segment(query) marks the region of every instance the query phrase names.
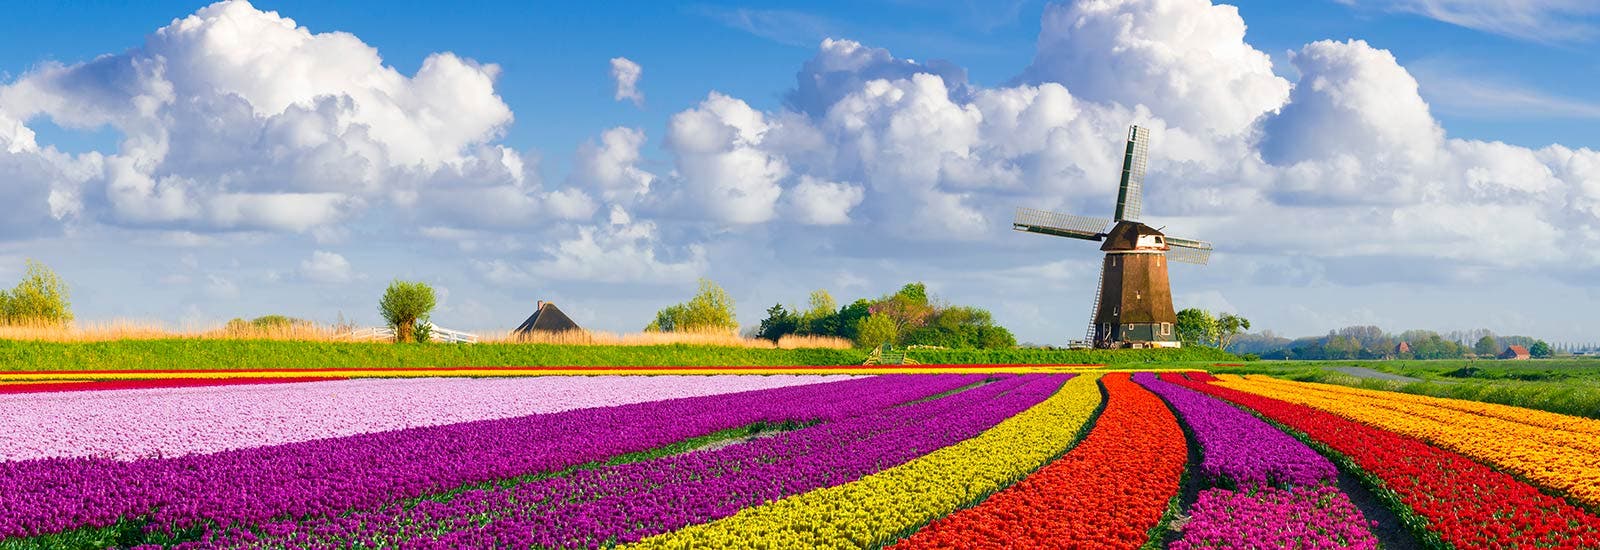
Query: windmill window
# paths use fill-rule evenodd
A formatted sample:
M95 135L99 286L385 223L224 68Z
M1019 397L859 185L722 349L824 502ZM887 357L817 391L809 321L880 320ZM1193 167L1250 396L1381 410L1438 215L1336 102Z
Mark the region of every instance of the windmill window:
M1161 335L1166 336L1171 334L1172 327L1172 323L1163 322L1161 325Z

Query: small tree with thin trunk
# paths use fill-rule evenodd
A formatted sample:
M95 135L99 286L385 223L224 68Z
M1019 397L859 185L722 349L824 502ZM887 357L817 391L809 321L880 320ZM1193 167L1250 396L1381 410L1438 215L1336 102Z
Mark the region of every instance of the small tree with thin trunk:
M1220 348L1226 350L1235 342L1240 334L1250 329L1251 325L1250 321L1246 318L1229 313L1222 313L1216 320L1217 340Z
M417 339L419 322L425 323L436 304L435 294L432 287L422 282L403 281L396 279L391 283L380 301L379 310L390 327L394 329L397 342L411 342Z

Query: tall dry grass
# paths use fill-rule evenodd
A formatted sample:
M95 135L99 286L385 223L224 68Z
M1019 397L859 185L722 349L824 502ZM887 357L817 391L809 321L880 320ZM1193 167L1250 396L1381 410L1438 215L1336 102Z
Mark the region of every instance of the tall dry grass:
M811 348L848 349L854 347L852 342L843 338L815 336L784 336L775 343L771 340L743 337L731 332L662 332L618 333L576 330L559 332L541 332L518 334L508 332L480 333L480 342L512 343L529 343L563 345L646 346L681 344L766 349L792 349Z
M300 323L267 326L245 325L170 328L156 321L114 320L106 322L49 324L0 325L0 339L78 343L126 340L187 339L223 339L334 342L349 341L353 326ZM768 349L796 349L809 348L850 349L854 344L842 338L811 336L785 336L775 343L769 340L742 337L730 332L701 333L693 332L647 332L622 334L579 330L554 333L536 333L516 335L506 331L479 333L479 341L486 343L529 343L563 345L610 346L647 346L679 344Z
M126 340L187 339L238 339L327 342L348 340L349 327L308 323L300 323L269 326L231 326L225 325L173 328L158 322L131 320L112 320L114 321L63 324L40 324L0 325L0 339L80 343Z

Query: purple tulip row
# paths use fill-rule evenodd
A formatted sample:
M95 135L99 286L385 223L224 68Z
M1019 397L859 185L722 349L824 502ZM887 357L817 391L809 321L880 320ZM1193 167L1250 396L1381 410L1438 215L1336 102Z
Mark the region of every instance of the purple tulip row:
M126 462L106 459L60 458L0 463L0 539L57 532L78 527L106 526L123 517L146 516L155 528L261 523L272 519L329 517L355 508L371 508L390 501L446 491L465 485L554 471L623 454L643 451L700 435L761 422L839 420L982 381L984 375L905 375L889 376L500 419L392 431L166 459L148 459Z
M397 504L316 522L268 524L256 531L269 534L266 541L243 529L193 546L231 547L247 544L346 547L486 548L490 547L589 548L628 542L729 516L742 509L807 491L848 482L971 437L1036 404L1055 392L1070 375L1028 375L1004 379L935 400L865 412L858 416L732 445L535 481L512 487L463 492L447 502L426 501L408 509Z
M1258 418L1229 404L1190 389L1159 380L1153 373L1136 373L1133 380L1160 396L1175 409L1198 443L1202 454L1201 471L1213 484L1243 487L1277 484L1312 486L1337 478L1337 470L1331 462L1299 441Z
M1337 467L1308 446L1253 415L1208 395L1161 380L1151 373L1137 373L1132 379L1163 398L1176 410L1200 446L1202 457L1200 468L1206 482L1214 486L1201 491L1195 504L1188 510L1191 519L1181 527L1182 536L1173 549L1258 547L1267 548L1377 548L1377 540L1368 527L1372 524L1337 486Z

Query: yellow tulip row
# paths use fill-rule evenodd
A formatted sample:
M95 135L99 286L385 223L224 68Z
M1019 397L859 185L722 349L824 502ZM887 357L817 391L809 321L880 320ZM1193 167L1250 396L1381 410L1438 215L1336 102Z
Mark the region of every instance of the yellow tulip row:
M1315 387L1328 392L1377 398L1395 402L1411 403L1470 413L1552 429L1600 436L1600 420L1579 417L1520 407L1466 400L1372 390L1331 384L1310 384Z
M803 549L818 548L876 548L1016 481L1072 446L1102 400L1096 374L1073 377L1054 396L973 438L847 484L816 490L741 511L734 516L646 539L627 548L654 549L717 548Z
M1376 395L1362 395L1326 390L1315 384L1279 380L1257 376L1246 378L1222 375L1219 383L1225 387L1324 410L1359 422L1423 440L1479 461L1496 466L1534 483L1563 493L1575 500L1593 506L1600 506L1600 453L1588 450L1595 442L1583 439L1593 436L1541 427L1495 417L1471 414L1405 400L1400 393L1380 392Z

